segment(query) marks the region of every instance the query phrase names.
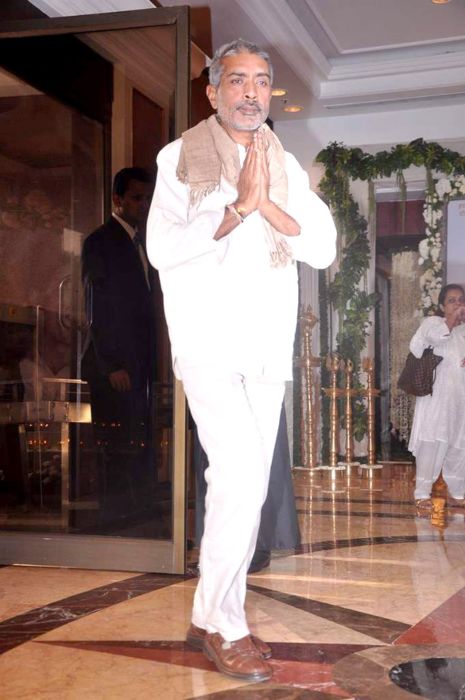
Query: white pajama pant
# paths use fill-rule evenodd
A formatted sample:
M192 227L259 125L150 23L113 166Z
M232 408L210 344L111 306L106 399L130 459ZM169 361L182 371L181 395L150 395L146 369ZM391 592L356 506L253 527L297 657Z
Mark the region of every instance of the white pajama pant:
M254 552L260 521L261 508L266 498L270 471L284 393L284 382L265 382L209 368L184 368L178 364L189 406L197 426L200 441L208 457L209 466L205 473L207 484L205 524L200 550L199 570L200 576L194 599L192 623L210 632L218 632L229 642L250 634L244 611L247 571Z
M454 498L461 499L465 496L465 450L454 447L443 441L427 441L421 440L415 450L416 464L416 485L414 493L414 499L430 498L432 486L442 470L443 478L447 484L450 495Z

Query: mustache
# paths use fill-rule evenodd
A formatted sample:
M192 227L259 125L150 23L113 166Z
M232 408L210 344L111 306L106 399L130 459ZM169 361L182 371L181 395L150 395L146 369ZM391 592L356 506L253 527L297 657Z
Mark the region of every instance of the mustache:
M242 102L236 104L235 106L235 110L238 110L242 108L250 109L254 109L257 113L262 113L263 109L256 102L244 101L240 101Z

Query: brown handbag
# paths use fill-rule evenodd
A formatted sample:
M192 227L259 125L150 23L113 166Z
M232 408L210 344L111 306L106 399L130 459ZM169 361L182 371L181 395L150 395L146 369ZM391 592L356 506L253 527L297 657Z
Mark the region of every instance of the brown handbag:
M416 396L424 396L432 394L435 377L436 367L444 358L433 353L433 348L430 347L425 349L421 358L417 358L410 352L409 352L403 369L401 373L397 384L398 388L404 391L408 394Z

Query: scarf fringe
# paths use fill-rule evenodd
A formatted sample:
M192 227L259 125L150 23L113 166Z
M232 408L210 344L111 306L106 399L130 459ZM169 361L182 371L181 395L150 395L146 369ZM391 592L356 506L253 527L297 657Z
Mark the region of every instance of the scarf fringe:
M190 187L189 201L191 206L198 206L205 197L219 188L216 184L212 183L202 187Z
M274 241L275 245L275 249L270 249L270 256L271 266L277 268L286 267L293 258L291 249L284 237L280 234L282 238Z

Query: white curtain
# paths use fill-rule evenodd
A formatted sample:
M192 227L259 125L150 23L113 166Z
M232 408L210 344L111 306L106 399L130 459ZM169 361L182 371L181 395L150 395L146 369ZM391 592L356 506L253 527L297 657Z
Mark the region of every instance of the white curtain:
M420 299L420 293L418 263L418 253L414 251L400 252L392 255L391 301L390 318L391 333L390 340L391 372L391 404L390 413L393 430L398 431L399 440L408 440L412 423L414 406L414 398L397 389L397 382L409 350L409 343L421 320L417 311Z

